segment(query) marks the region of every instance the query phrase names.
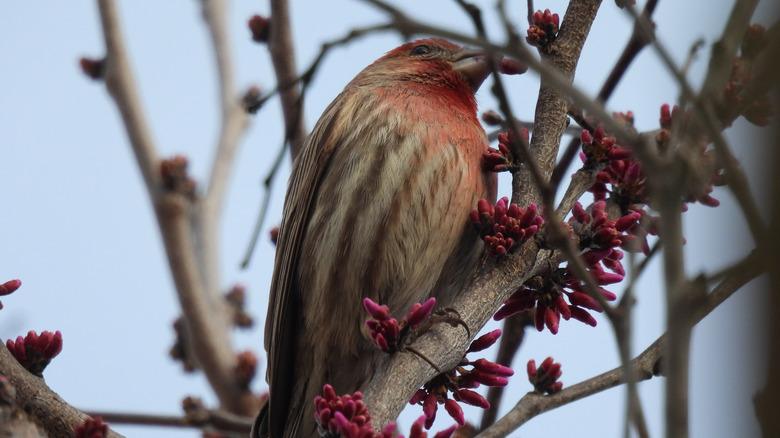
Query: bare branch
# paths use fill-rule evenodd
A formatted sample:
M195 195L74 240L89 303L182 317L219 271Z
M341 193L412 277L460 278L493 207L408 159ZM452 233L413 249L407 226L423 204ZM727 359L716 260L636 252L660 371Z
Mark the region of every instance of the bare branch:
M294 45L292 39L288 0L271 0L271 34L269 45L271 57L278 84L294 84L297 76L294 54ZM306 130L302 115L303 105L297 86L290 86L279 89L285 124L286 136L289 140L293 159L297 156L303 146L306 136Z
M66 437L75 436L76 428L90 417L85 413L80 411L67 403L46 385L44 379L32 374L20 365L11 353L4 345L0 345L0 375L5 375L16 390L16 404L23 410L31 414L35 420L39 424L53 437ZM110 429L105 438L122 438L123 436Z
M219 292L220 281L219 270L219 248L218 241L220 220L227 184L241 137L248 124L248 116L240 103L235 89L232 57L227 24L227 2L223 0L202 0L202 12L212 41L219 81L221 116L220 132L205 195L200 204L195 226L199 250L201 270L205 286L205 292L216 296Z
M99 416L105 421L111 424L125 424L168 427L187 428L202 428L206 427L215 429L222 432L235 432L248 434L252 425L252 420L247 417L241 417L222 411L207 411L208 418L200 419L196 422L186 416L169 416L150 414L134 414L118 412L105 412L93 411L86 413L92 417Z
M111 0L98 0L106 43L107 65L105 80L109 91L114 98L125 122L126 129L154 206L172 274L187 323L188 333L196 360L202 367L211 385L225 408L233 412L250 415L257 409L257 402L249 391L240 389L235 383L233 372L236 362L228 332L229 320L224 301L220 298L216 286L210 291L202 276L204 263L215 263L203 255L203 247L198 253L192 241L193 233L191 213L191 201L178 193L163 191L159 174L159 162L141 109L121 35L115 2Z
M104 78L108 91L115 101L122 117L134 153L151 199L158 197L159 183L157 150L142 109L142 105L136 89L131 67L125 48L115 2L111 0L98 0L101 21L106 49L106 66Z

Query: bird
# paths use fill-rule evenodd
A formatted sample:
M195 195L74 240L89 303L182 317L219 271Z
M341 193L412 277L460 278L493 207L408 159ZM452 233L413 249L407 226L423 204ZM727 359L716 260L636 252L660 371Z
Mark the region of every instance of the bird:
M414 304L435 296L438 308L447 306L468 283L474 273L484 246L468 217L480 199L496 200L497 175L483 169L482 157L490 141L478 119L475 93L491 71L490 57L480 50L465 48L443 39L429 38L409 42L391 50L361 71L323 112L295 161L288 185L279 232L265 330L269 396L256 419L251 436L278 438L318 436L314 413L314 400L327 382L339 394L351 394L367 385L390 356L376 348L369 339L363 298L389 306L393 317L400 318Z

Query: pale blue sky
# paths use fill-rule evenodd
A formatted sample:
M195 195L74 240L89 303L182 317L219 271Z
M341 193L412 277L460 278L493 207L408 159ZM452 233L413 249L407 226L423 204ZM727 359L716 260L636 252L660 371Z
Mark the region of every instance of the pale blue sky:
M172 322L179 312L155 220L118 114L102 83L85 78L78 66L80 56L99 57L104 53L96 3L84 0L68 1L0 2L0 158L0 201L6 210L0 228L4 250L0 255L0 282L19 277L24 284L16 294L4 298L5 309L0 312L0 340L35 330L62 330L65 349L46 371L46 382L69 402L82 409L180 414L180 400L187 395L201 396L210 403L215 400L201 375L184 375L166 354L173 341ZM190 159L192 174L201 181L209 169L218 127L217 94L212 56L197 1L121 2L122 23L142 99L161 155L184 154ZM750 347L761 341L756 291L740 292L694 331L691 414L693 436L754 436L758 432L751 410L751 398L761 382L764 366L749 357ZM263 238L248 271L238 267L257 213L264 178L283 136L276 99L255 117L240 150L230 188L222 230L222 284L226 287L238 282L247 286L258 329L235 335L236 348L261 350L263 324L274 248ZM563 364L563 383L569 385L618 365L614 339L607 320L600 318L596 329L571 321L562 325L559 335L531 332L517 359L505 407L531 388L523 372L528 359L542 360L550 354ZM717 210L695 207L685 214L691 274L707 267L718 269L746 254L748 237L735 206L727 190L719 189L713 194L724 203ZM379 22L383 16L357 0L340 0L325 2L291 2L299 68L307 67L324 41L343 36L353 26ZM582 437L617 437L622 429L623 390L617 389L553 411L529 422L515 436L543 436L554 430ZM334 51L324 62L306 101L306 124L310 128L326 105L361 68L402 42L394 33L371 36ZM722 28L729 10L713 2L698 0L685 2L661 1L656 16L660 37L680 64L695 40L702 37L709 46ZM611 110L634 110L640 130L657 128L659 105L675 101L678 91L652 51L644 52L610 102ZM596 93L631 31L629 18L609 1L603 4L581 62L575 82L592 95ZM267 2L233 1L230 16L237 82L242 89L253 84L269 90L274 84L266 49L250 41L245 21L254 13L268 14ZM635 349L639 352L663 331L663 296L656 262L639 287ZM470 22L451 0L394 2L416 17L454 29L471 29ZM517 115L530 120L539 83L536 75L507 77ZM653 436L662 434L662 379L639 385ZM196 437L198 432L117 426L116 431L133 437ZM288 162L278 177L265 230L279 221ZM740 144L734 149L747 168L756 169L765 153L758 144ZM537 2L536 7L563 14L567 1ZM515 23L523 23L525 2L509 2ZM694 84L706 67L706 48L691 71ZM495 107L486 85L479 96L482 111ZM761 187L766 173L751 171L751 185ZM475 2L491 12L493 2ZM468 420L479 421L478 413L469 410ZM419 409L406 417L405 431ZM753 369L751 380L736 379ZM767 16L766 1L757 17ZM497 31L494 13L486 15Z

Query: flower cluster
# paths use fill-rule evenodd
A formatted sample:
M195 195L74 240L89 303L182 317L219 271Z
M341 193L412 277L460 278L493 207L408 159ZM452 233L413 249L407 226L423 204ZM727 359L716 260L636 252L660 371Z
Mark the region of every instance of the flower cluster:
M237 284L232 287L225 295L225 298L232 313L232 320L235 325L240 328L251 328L254 322L252 317L246 312L246 290L244 286Z
M371 416L362 401L362 395L359 391L349 395L337 396L331 385L326 384L323 388L323 396L315 397L315 420L318 426L318 432L320 436L327 438L404 438L403 435L394 435L396 425L392 422L378 433L371 424ZM411 428L409 438L427 438L427 433L423 431L425 417L421 416L413 424ZM435 434L433 438L449 438L456 429L456 425Z
M159 170L163 187L168 191L180 193L190 199L195 199L196 193L196 184L194 180L190 178L187 170L188 166L188 159L180 154L169 159L165 159L161 160Z
M184 318L180 317L174 321L173 326L175 333L175 340L174 344L169 351L169 356L176 361L181 361L183 368L185 372L194 372L197 368L197 364L192 359L191 347L187 336L186 335L186 322Z
M234 377L240 388L244 389L248 389L251 382L255 376L258 363L258 360L255 354L251 351L247 350L237 355L237 361L233 371Z
M76 437L81 438L102 438L108 435L108 424L104 423L99 415L98 416L94 418L90 417L84 420L84 422L78 425L76 429Z
M532 22L527 32L526 42L533 46L543 48L548 46L556 39L559 28L559 18L558 14L552 14L548 8L544 12L537 10L532 17Z
M94 80L98 80L102 79L105 73L106 66L106 62L105 58L101 59L93 59L84 57L79 59L79 64L82 71L85 75Z
M42 377L42 373L51 360L61 352L63 344L63 339L60 330L53 333L48 331L44 331L39 335L34 331L29 331L26 337L18 336L15 342L9 339L6 343L8 349L20 364L33 374Z
M639 225L642 214L638 212L630 212L616 219L610 220L606 210L607 204L603 201L597 201L592 204L590 215L578 201L572 209L572 217L568 223L579 242L579 248L582 252L582 256L588 268L600 262L606 267L623 277L625 272L620 261L624 254L616 247L632 248L637 237L629 232Z
M457 367L447 372L439 374L417 391L410 401L410 404L422 404L425 421L425 428L430 429L435 419L438 405L442 404L449 415L461 426L465 425L465 418L458 402L462 402L467 404L485 409L489 407L487 400L476 392L471 390L481 385L492 386L506 386L508 382L507 377L514 374L513 370L502 365L491 362L485 359L470 360L464 357ZM465 354L483 350L492 345L501 334L501 330L495 330L474 340ZM448 393L452 393L452 398L448 398Z
M557 380L562 374L560 363L555 363L553 357L547 357L537 369L535 361L532 358L527 365L527 371L529 380L534 387L535 391L542 393L552 394L558 392L562 389L563 383Z
M511 171L517 168L519 163L515 161L515 157L511 153L511 145L516 141L511 131L498 134L498 149L489 148L483 155L483 168L488 171L497 172ZM527 129L523 128L519 131L521 136L520 141L527 147L529 143L529 134Z
M380 305L366 297L363 302L364 307L372 319L367 320L366 323L370 331L370 336L373 343L384 352L391 353L402 349L401 340L408 331L418 329L429 317L435 305L435 298L430 298L424 304L416 303L411 307L406 316L401 319L400 323L394 318L390 317L390 309L385 305Z
M0 296L8 295L16 291L21 285L21 281L17 279L11 280L0 285ZM0 301L0 309L3 309L3 305Z
M500 320L520 312L535 308L534 317L535 326L540 332L546 326L551 333L558 334L560 319L568 320L573 318L591 326L596 326L596 321L588 310L602 313L603 309L599 302L587 293L585 284L566 268L557 268L543 276L535 276L530 279L507 299L494 316L494 320ZM620 281L624 277L604 272L597 264L589 269L597 284L604 285ZM617 299L615 294L599 287L599 291L606 302Z
M619 160L629 158L631 154L628 149L620 147L616 147L616 141L615 137L605 136L604 126L600 123L594 130L592 135L588 130L583 130L581 134L581 140L586 165L603 163L615 160Z
M481 199L478 203L478 209L471 213L471 221L480 232L487 246L489 254L496 256L503 255L513 247L536 233L545 220L538 214L536 204L531 204L527 209L523 209L514 204L508 205L508 197L502 197L494 207L486 199Z
M271 19L269 18L258 15L253 15L248 22L248 26L251 32L252 40L259 43L265 43L269 41L270 35Z
M315 420L318 426L319 435L323 437L342 438L391 438L395 427L394 423L390 424L377 435L371 423L371 417L362 401L362 395L359 391L351 395L337 396L332 386L327 384L323 388L323 396L315 397Z

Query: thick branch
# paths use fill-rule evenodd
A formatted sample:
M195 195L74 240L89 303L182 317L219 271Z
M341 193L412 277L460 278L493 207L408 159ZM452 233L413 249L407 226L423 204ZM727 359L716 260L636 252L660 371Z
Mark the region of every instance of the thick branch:
M220 318L216 318L212 302L203 289L193 246L190 237L192 232L187 214L188 200L182 195L175 193L166 193L156 205L156 212L173 277L183 312L186 318L190 344L196 359L201 367L224 408L231 412L248 416L254 414L257 408L257 403L251 392L238 388L233 372L236 365L236 358L224 323Z
M76 427L88 419L88 415L65 402L62 398L48 387L43 379L32 374L20 365L4 345L0 345L0 375L5 375L16 390L16 404L22 409L30 414L47 432L51 437L66 437L75 436ZM110 429L106 438L120 438L123 436Z

